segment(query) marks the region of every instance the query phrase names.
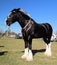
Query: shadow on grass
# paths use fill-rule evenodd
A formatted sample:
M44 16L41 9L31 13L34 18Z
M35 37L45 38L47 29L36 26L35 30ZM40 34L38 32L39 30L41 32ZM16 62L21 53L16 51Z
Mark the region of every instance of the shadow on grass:
M5 46L0 46L0 47L4 47Z
M37 50L32 50L33 55L37 54L35 53L40 53L45 52L46 49L41 49ZM25 52L23 51L22 51L23 53Z
M0 51L0 56L4 55L9 52L7 51ZM0 48L4 47L5 46L0 46Z
M45 52L46 49L41 49L37 50L32 50L33 54L34 56L35 54L41 52L39 53Z
M4 55L9 52L7 51L1 51L0 54L0 56Z

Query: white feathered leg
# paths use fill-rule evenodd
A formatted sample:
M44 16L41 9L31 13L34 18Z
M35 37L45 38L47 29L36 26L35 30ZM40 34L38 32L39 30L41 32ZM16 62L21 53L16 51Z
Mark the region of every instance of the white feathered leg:
M30 49L27 57L26 60L29 61L33 61L33 54L31 50Z
M51 43L47 44L46 43L46 48L45 55L50 56L51 56Z
M28 55L28 50L29 52L28 48L26 48L24 54L24 56L23 54L21 58L23 59L26 59Z

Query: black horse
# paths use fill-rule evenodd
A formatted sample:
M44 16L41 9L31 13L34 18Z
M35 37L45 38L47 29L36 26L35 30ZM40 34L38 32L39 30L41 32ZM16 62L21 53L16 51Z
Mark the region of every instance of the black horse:
M25 51L23 57L22 55L22 59L26 59L28 61L32 61L33 60L32 47L32 39L35 38L43 38L43 39L46 44L46 48L45 55L51 56L51 46L50 42L52 34L52 28L50 24L46 23L39 24L34 21L29 15L20 8L16 9L13 9L9 15L8 16L6 21L6 25L10 26L12 24L17 21L18 21L18 22L22 28L22 33L25 44Z

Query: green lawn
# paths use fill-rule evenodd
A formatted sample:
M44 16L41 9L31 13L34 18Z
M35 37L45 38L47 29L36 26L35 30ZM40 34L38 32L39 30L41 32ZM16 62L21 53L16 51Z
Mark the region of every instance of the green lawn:
M32 43L32 47L34 54L34 60L29 62L25 61L27 60L22 60L21 57L23 55L24 47L24 41L21 39L17 39L7 38L4 38L0 39L0 65L57 65L57 42L52 42L52 56L50 57L48 57L44 55L45 43L44 44L43 40L39 39L38 41L38 39L34 39Z

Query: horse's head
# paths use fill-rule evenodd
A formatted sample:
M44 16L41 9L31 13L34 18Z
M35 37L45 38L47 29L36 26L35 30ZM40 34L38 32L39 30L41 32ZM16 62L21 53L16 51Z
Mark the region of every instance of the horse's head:
M16 21L18 21L18 16L20 8L16 9L13 9L8 16L6 20L6 25L10 26L10 25Z
M18 9L13 9L8 16L6 20L6 25L10 26L12 24L17 21L18 21L22 28L23 27L25 26L27 22L24 20L29 20L30 18L28 14L22 9L20 8L16 8Z

